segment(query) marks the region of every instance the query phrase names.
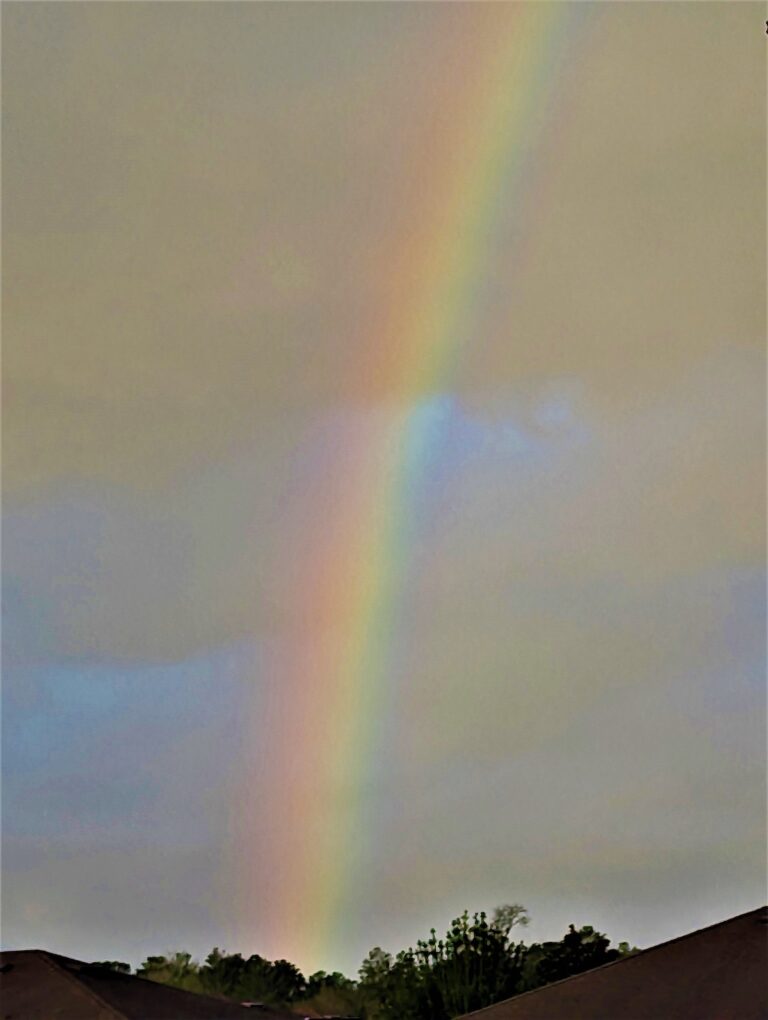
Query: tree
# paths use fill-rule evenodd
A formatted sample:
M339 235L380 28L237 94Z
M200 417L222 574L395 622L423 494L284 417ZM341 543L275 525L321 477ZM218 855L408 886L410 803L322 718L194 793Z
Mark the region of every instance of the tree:
M201 967L199 972L202 985L206 992L213 995L222 995L228 998L234 998L243 978L247 965L240 954L225 954L215 946Z
M335 972L328 974L322 970L310 975L306 982L306 994L310 996L314 995L324 989L346 990L354 987L354 982L347 978L341 972Z
M360 967L358 987L364 1017L368 1020L417 1020L421 1017L430 1015L426 1010L425 993L414 953L411 949L400 952L396 958L376 946Z
M356 983L339 972L329 974L319 970L307 979L304 997L292 1003L292 1008L298 1012L310 1012L315 1014L332 1015L346 1014L351 1015L359 1015L361 1003Z
M131 969L130 964L119 961L112 960L110 961L95 961L90 964L90 966L109 970L130 975Z
M509 932L523 907L514 916L502 915L499 923L488 923L485 913L474 914L471 920L466 912L453 921L445 937L438 939L433 928L428 939L419 941L416 948L400 953L394 960L380 949L373 950L360 969L360 988L367 1016L390 1020L444 1020L494 1003L515 993L522 973L524 947L510 942Z
M357 984L340 973L315 972L307 980L289 960L269 961L255 954L247 958L214 948L201 966L185 952L149 957L136 972L140 976L193 991L200 991L236 1001L253 1000L315 1014L342 1013L362 1014L365 1020L447 1020L484 1007L527 990L588 970L635 951L626 942L611 950L608 938L588 925L577 930L572 924L561 941L527 945L511 940L511 932L528 924L527 910L519 904L504 904L494 910L489 921L485 913L463 914L454 920L444 937L438 938L433 928L428 938L394 956L376 946L361 965ZM128 972L128 965L106 960L101 966Z
M246 960L239 954L227 954L215 947L199 970L199 976L202 986L209 994L220 995L233 999L262 1001L274 1005L289 1004L305 996L307 984L301 972L292 964L282 959L273 963L255 954Z
M137 976L144 977L149 977L150 973L163 971L167 969L168 962L165 956L148 956L146 960L137 968L136 972Z
M429 940L418 943L418 953L422 966L424 979L437 1015L451 1017L484 1007L514 994L521 976L524 947L510 942L509 935L513 922L508 927L487 922L485 912L475 913L471 922L466 911L460 917L454 920L444 940L436 940L434 929Z
M528 952L531 960L535 960L535 968L528 974L536 980L535 986L550 983L585 971L617 959L621 954L619 949L609 949L610 939L590 926L584 926L578 930L571 924L568 931L560 942L552 942L531 946Z
M516 926L526 927L530 921L526 908L519 904L505 904L496 907L493 912L491 924L508 934L511 929Z
M192 960L191 954L187 952L177 952L170 956L149 956L136 971L137 976L197 993L204 991L197 962Z
M382 1009L387 997L391 974L393 959L390 953L386 952L379 947L372 948L359 969L358 988L365 1017L374 1020L383 1015Z
M278 960L271 964L270 977L273 1000L278 1003L289 1003L304 995L306 987L305 979L297 967L288 961L284 960Z

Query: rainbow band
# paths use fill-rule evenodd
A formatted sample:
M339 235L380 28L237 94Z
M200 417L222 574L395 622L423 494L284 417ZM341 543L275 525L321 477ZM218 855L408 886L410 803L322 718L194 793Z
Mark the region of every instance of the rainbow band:
M485 45L479 53L455 38L448 64L455 115L425 139L425 177L431 182L388 261L394 284L391 303L377 314L362 345L369 354L360 372L366 391L387 400L387 424L355 440L334 473L339 490L333 521L323 521L296 606L299 651L284 684L286 707L273 721L274 749L283 781L267 814L253 821L269 831L251 839L262 847L260 860L251 860L252 845L242 850L250 867L268 868L274 879L272 896L251 908L269 919L270 936L278 950L307 969L328 965L335 935L355 912L350 896L360 864L366 857L365 793L377 755L377 726L392 715L393 682L392 655L396 654L398 614L413 548L413 507L440 436L424 399L451 387L461 355L481 327L483 279L496 253L495 230L501 209L521 214L523 170L530 164L558 76L558 62L574 18L572 4L534 3L483 7Z

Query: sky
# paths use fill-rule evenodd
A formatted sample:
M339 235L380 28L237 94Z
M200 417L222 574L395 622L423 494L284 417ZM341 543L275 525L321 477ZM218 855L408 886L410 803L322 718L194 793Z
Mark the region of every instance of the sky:
M353 974L371 946L397 951L463 911L523 902L532 916L529 938L559 938L572 921L645 947L765 902L765 46L763 5L715 3L148 3L42 4L4 3L3 762L3 947L42 947L79 958L130 960L183 948L202 958L213 946Z

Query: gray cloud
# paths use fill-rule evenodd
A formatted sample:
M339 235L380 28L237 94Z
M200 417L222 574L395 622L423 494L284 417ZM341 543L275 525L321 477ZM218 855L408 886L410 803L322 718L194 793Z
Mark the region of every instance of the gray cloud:
M286 658L307 636L295 612L310 557L335 517L349 444L376 437L403 413L403 396L370 375L381 315L399 306L411 284L392 269L414 216L431 196L430 126L450 131L457 85L445 76L445 54L460 35L470 53L511 15L508 5L15 5L4 12L6 251L4 470L5 703L20 727L6 750L6 925L15 939L99 957L208 946L242 922L233 881L232 783L247 775L252 805L266 805L272 783L264 743L288 696L279 679ZM523 193L502 196L478 315L454 375L408 397L437 426L432 459L408 496L414 524L391 640L389 709L368 774L349 778L339 816L362 786L373 821L368 880L342 924L344 965L352 968L372 942L414 938L452 910L521 898L549 936L576 917L644 943L751 906L763 887L764 733L765 304L763 39L749 5L584 5L582 36L548 114ZM271 876L254 868L252 901L267 895ZM259 931L239 950L268 951L268 931ZM467 141L458 135L448 155L460 161Z

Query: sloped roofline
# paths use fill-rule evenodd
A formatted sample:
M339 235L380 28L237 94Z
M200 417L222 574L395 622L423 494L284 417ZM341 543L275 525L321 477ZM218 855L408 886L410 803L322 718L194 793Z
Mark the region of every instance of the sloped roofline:
M118 1020L126 1020L126 1016L122 1011L118 1011L115 1007L104 999L73 974L59 964L47 950L28 950L23 952L32 952L39 955L50 968L63 977L88 998L92 1000L101 1008L106 1010Z
M475 1017L496 1009L503 1003L521 1000L527 997L567 983L590 977L609 968L624 964L628 964L656 951L697 936L714 929L726 926L754 915L765 915L768 910L768 904L760 907L709 925L631 954L590 969L518 994L490 1005L463 1015L463 1017Z

